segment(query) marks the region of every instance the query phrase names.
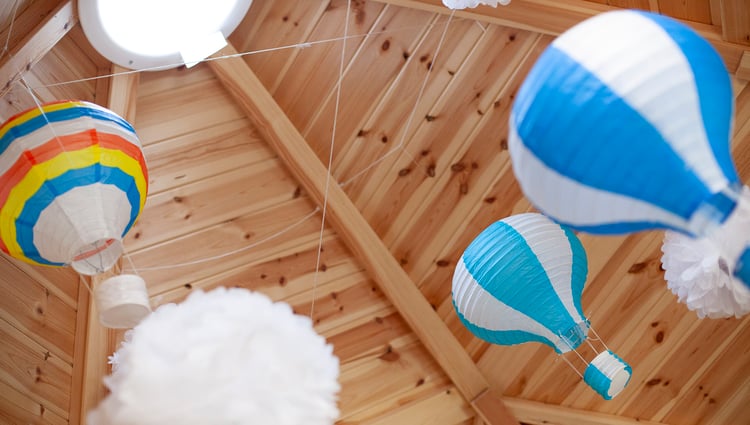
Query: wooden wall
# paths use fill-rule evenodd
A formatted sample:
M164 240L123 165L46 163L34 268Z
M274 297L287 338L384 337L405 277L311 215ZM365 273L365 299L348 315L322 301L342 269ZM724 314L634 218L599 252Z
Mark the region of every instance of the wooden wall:
M0 339L0 422L7 424L67 424L71 403L76 402L71 397L73 378L78 293L79 289L77 275L66 269L50 269L33 267L2 256L0 262Z

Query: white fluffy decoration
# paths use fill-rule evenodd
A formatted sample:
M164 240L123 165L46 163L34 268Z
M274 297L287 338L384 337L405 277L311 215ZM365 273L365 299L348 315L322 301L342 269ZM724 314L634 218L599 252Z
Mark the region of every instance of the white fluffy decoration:
M669 289L691 310L695 311L699 318L724 318L734 316L738 318L750 312L750 290L740 281L731 275L730 264L714 241L708 238L694 239L677 232L666 231L662 248L662 262Z
M451 9L457 9L474 8L480 5L486 5L490 6L495 7L499 4L505 6L510 4L511 0L442 0L445 6Z
M325 339L314 332L310 318L294 314L287 304L273 302L264 295L243 289L219 288L209 292L193 292L182 304L168 304L160 307L129 332L125 341L112 358L113 373L104 380L111 393L88 416L88 425L160 425L169 424L192 425L332 425L338 416L337 402L339 363Z

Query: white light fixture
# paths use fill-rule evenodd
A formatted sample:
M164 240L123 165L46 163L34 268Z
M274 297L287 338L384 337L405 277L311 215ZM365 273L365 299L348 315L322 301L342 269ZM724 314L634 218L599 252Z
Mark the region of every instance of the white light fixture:
M225 38L238 26L250 7L252 0L86 0L79 0L79 13L84 32L94 48L106 58L119 65L133 69L166 69L184 64L193 65L218 50L226 44Z

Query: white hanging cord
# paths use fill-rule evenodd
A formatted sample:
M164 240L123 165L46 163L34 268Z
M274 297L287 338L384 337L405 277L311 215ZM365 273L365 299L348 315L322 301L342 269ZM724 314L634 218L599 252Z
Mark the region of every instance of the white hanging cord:
M141 271L149 271L170 269L193 265L205 263L223 258L248 250L268 241L276 238L284 234L303 223L317 213L321 209L317 207L312 211L296 222L285 228L275 233L244 247L214 256L177 264L147 267L142 267L138 269ZM126 270L134 270L134 268Z
M125 257L128 261L132 270L134 274L140 276L140 274L133 261L132 258L129 253L124 247L124 244L123 247L123 253Z
M213 261L251 249L260 244L280 236L296 227L320 211L320 207L316 207L313 211L298 221L274 234L247 246L225 253L210 257L187 262L167 265L139 268L136 267L129 253L124 250L124 254L131 267L122 271L130 271L138 275L140 271L164 270L188 266ZM339 41L345 42L349 39L376 34L387 33L414 28L413 26L399 28L395 30L375 32L361 35L348 35L340 37L273 48L265 49L210 58L204 61L222 59L298 47L302 48L317 44ZM145 71L148 69L126 71L93 77L38 86L34 88L46 88L88 81L115 76L132 74ZM324 227L324 219L323 217L319 239L318 256L316 263L316 280L320 262L320 249L322 245L322 238ZM38 101L30 86L22 76L24 85L31 95L37 105L41 110L41 105ZM341 74L337 92L335 120L339 109L341 83ZM327 201L329 184L327 181L323 208L327 208ZM313 312L314 298L311 306L311 317ZM329 160L329 171L332 161L332 156ZM333 139L332 137L331 156L333 151ZM343 74L343 64L339 73ZM342 46L343 53L346 46ZM313 293L314 297L315 287L314 283ZM336 123L334 123L334 136ZM347 17L347 27L349 20ZM434 23L429 26L438 24Z
M336 110L334 117L334 129L332 137L328 168L331 168L337 116L339 108L345 49L346 40L380 34L391 33L415 28L417 26L409 26L383 31L375 31L364 34L351 35L347 34L348 30L351 0L348 0L347 16L344 36L315 41L310 41L289 45L206 58L202 62L238 57L293 48L306 48L315 45L339 41L343 41L339 80L337 87ZM160 270L183 267L213 261L245 251L280 236L298 226L318 212L320 208L316 207L313 211L298 221L276 233L247 246L215 256L177 264L140 268L136 267L129 253L123 251L131 267L128 270L138 274L138 270L145 271ZM455 11L452 12L447 21L436 50L430 70L426 75L400 141L398 145L341 185L344 186L401 148L404 144L407 133L425 89L430 73L440 51ZM37 86L33 89L61 86L124 75L170 68L183 64L177 63L170 65L125 71ZM320 264L320 256L327 204L330 172L326 182L321 228L313 291L313 301L311 307L311 318L313 313L315 292ZM48 124L49 121L31 87L22 76L23 86L28 90ZM439 24L437 21L427 26L432 27ZM60 142L56 134L56 139Z
M9 43L13 30L14 23L16 19L17 9L19 4L19 0L15 0L14 6L13 8L12 17L8 28L8 32L2 52L0 52L0 59L7 53L9 52Z
M558 336L562 342L563 341L568 347L568 348L578 356L584 364L588 364L588 363L578 351L571 345L567 339L562 336L562 334L558 333Z
M599 352L594 346L589 339L588 337L586 340L585 340L587 344L594 352L594 353L599 354Z
M347 9L345 19L344 34L342 40L338 80L336 90L335 106L332 127L331 139L329 149L329 154L325 184L321 223L319 235L319 241L316 259L315 270L313 280L312 298L310 312L310 318L313 319L314 310L320 265L323 239L324 232L330 181L331 177L331 170L333 159L338 117L339 112L345 62L346 42L348 32L351 9L351 0L347 0Z
M405 26L399 28L380 31L375 31L363 34L348 35L344 37L337 37L313 41L309 41L288 45L242 52L227 55L217 56L206 58L197 62L199 63L258 54L296 48L304 49L314 45L323 44L356 38L363 38L373 35L384 34L388 34L412 29L419 26ZM122 71L108 74L104 74L95 76L37 86L33 87L34 89L43 88L48 88L79 83L117 76L134 74L146 71L153 71L164 70L184 65L180 62L171 64L133 70ZM432 26L437 25L437 22L429 25Z
M67 153L67 151L59 136L56 132L43 108L42 104L40 100L29 86L27 81L23 75L21 77L21 83L26 89L30 95L41 115L47 125L47 127L53 135L57 143L62 151ZM67 155L66 157L69 165L74 169L74 165L71 160Z
M564 354L562 354L558 356L558 357L563 359L570 367L570 368L574 370L576 374L578 374L583 380L583 376L579 370L566 358Z
M606 344L600 337L593 327L591 325L589 328L595 336L596 338L594 339L601 342L601 343L607 351L611 351Z
M90 295L94 296L94 293L91 287L88 283L86 278L85 278L81 275L79 275L79 281L85 286L88 291Z
M430 67L424 78L413 107L410 113L403 131L401 135L399 143L383 155L361 170L346 180L340 183L340 187L344 187L362 175L394 153L400 151L407 153L413 162L417 163L413 156L403 148L407 134L417 110L420 101L422 97L433 68L437 62L437 58L442 46L455 12L453 9L446 23L437 47ZM429 24L431 26L436 24Z

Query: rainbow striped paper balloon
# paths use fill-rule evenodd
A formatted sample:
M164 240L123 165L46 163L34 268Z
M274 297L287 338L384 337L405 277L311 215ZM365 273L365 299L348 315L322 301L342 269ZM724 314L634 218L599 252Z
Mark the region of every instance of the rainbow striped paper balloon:
M90 275L105 271L115 263L122 251L122 239L134 223L145 204L148 182L146 164L140 143L131 125L113 112L94 104L81 101L62 101L43 105L14 116L0 127L0 249L11 256L33 264L56 266L70 265L80 273Z

